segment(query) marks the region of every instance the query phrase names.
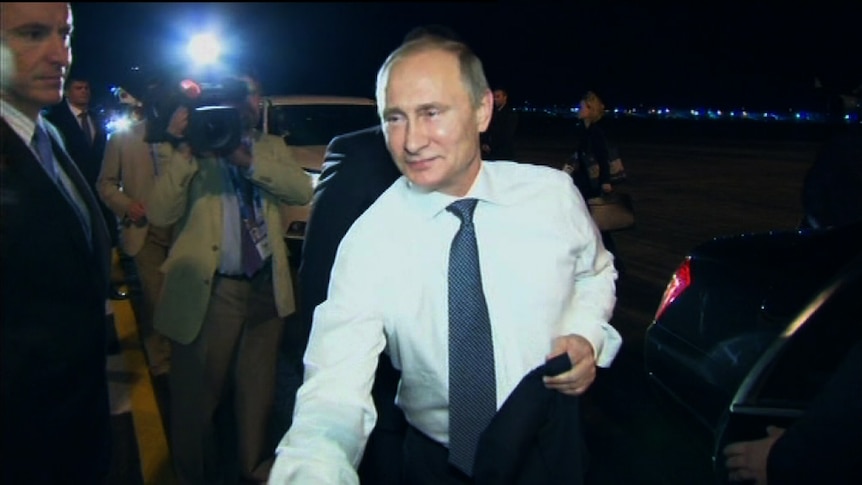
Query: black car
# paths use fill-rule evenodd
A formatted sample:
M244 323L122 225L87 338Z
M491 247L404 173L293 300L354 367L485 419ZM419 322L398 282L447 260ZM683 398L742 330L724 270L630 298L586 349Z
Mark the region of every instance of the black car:
M741 235L714 239L693 249L673 275L645 337L645 367L650 380L659 391L687 410L714 437L714 462L719 482L724 480L722 449L728 442L762 437L767 424L786 425L799 416L847 351L862 334L862 222L840 227Z

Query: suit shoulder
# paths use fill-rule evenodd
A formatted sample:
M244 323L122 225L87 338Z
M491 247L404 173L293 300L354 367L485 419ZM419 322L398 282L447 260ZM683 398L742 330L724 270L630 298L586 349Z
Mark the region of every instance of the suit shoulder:
M393 179L397 176L397 169L392 162L385 141L382 131L378 126L338 136L332 139L326 149L323 170L333 171L348 165L372 171L391 175Z
M377 125L370 127L336 136L329 142L329 148L339 148L346 145L353 146L357 145L364 146L367 144L382 143L385 145L381 126Z

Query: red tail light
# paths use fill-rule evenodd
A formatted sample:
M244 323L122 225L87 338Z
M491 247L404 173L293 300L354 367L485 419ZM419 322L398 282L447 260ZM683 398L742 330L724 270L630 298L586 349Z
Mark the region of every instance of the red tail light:
M664 292L657 310L653 319L657 321L664 312L679 296L684 291L690 286L691 282L690 263L691 265L690 257L686 257L674 273Z

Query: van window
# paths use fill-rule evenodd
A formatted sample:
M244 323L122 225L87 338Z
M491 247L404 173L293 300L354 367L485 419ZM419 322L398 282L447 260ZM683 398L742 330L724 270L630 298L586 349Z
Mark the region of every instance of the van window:
M288 144L294 146L327 145L335 136L380 124L375 105L356 105L322 104L319 105L277 105L269 108L267 123L271 134L285 137Z

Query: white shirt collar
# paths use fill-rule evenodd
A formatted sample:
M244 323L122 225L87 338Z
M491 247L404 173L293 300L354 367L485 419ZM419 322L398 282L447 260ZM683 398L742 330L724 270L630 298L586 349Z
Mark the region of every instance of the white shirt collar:
M78 108L73 105L66 99L65 101L68 107L76 119L77 119L84 110L82 110Z
M42 124L42 117L40 112L35 122L24 114L10 103L4 99L0 99L0 115L4 121L6 121L17 135L29 145L33 137L37 123Z
M448 205L457 200L464 198L475 198L481 201L498 205L509 205L513 202L506 192L497 188L495 181L494 169L490 165L497 162L480 161L480 169L471 187L463 197L457 197L436 191L428 192L416 186L404 177L407 188L407 199L410 203L415 204L420 212L427 218L432 218L444 211Z

